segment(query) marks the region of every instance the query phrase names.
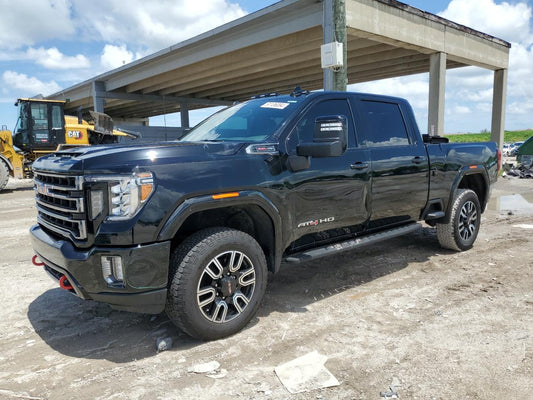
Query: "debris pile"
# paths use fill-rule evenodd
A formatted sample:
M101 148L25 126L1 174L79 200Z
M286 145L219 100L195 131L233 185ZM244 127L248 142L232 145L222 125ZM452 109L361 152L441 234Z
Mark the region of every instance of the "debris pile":
M504 176L508 176L517 177L525 179L532 179L533 177L533 162L525 163L524 162L519 165L515 167L514 166L508 171L504 173Z

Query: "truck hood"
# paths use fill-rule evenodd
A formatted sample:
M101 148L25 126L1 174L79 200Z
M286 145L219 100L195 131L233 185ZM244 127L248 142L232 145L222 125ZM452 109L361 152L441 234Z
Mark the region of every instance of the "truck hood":
M210 161L234 155L243 147L244 143L232 142L166 142L156 144L112 145L81 147L60 151L37 159L33 164L34 169L42 171L57 171L80 174L105 173L131 173L134 168L155 166L159 164L176 164L190 162L199 162Z

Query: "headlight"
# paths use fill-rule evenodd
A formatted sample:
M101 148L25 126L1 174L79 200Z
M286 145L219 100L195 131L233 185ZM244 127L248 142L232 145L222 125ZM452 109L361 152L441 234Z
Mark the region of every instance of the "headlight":
M141 206L149 197L153 190L153 177L151 173L140 173L123 179L117 182L110 182L110 193L111 203L109 220L115 220L128 219L132 217L137 213Z
M135 173L130 176L119 177L113 176L109 177L103 176L96 176L86 177L87 181L94 183L90 195L90 218L93 220L99 216L106 207L104 205L104 193L106 185L102 186L102 183L107 183L109 202L107 216L108 220L123 220L131 218L139 211L143 203L147 201L154 189L154 182L152 173L147 172L145 173Z

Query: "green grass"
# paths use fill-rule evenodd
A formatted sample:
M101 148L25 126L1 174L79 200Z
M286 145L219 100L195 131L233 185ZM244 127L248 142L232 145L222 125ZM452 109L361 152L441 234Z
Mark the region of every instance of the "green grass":
M484 133L453 134L445 135L451 142L485 142L491 140L491 135L489 131ZM523 141L527 140L531 136L533 136L533 130L522 130L520 131L505 131L504 136L504 142L511 143L519 141Z

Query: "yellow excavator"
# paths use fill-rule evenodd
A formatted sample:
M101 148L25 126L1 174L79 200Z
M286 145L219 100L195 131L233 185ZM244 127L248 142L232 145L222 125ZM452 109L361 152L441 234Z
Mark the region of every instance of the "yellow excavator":
M116 143L120 137L137 137L135 132L127 132L113 129L113 123L110 117L105 114L89 111L95 123L89 123L81 118L81 111L77 117L64 115L64 109L65 101L24 98L18 99L15 104L18 108L19 114L16 126L12 135L5 125L0 130L0 191L5 188L10 176L17 179L29 178L32 176L31 165L38 157L69 147Z

